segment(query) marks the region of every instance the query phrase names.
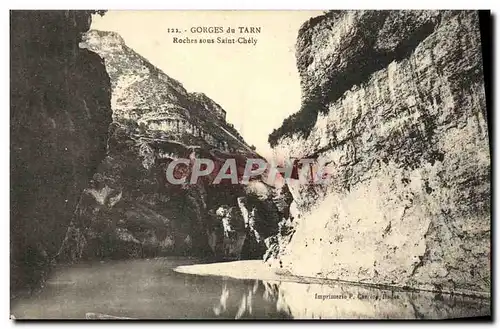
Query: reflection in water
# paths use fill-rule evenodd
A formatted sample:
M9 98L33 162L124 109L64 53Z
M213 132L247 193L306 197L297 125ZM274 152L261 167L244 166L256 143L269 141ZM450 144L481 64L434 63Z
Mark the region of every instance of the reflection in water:
M231 291L224 280L220 301L214 308L215 316L235 314L234 319L250 317L254 315L254 307L263 301L276 306L271 315L279 313L281 318L307 319L437 319L463 317L482 316L490 314L490 305L487 300L460 296L456 296L422 292L411 292L387 290L342 284L337 285L315 284L307 284L292 282L271 282L255 280L251 286L247 279L247 288L242 295L240 290ZM238 305L237 311L232 310L228 305Z
M244 284L244 289L240 289L234 286L234 279L221 278L222 282L222 288L220 300L213 308L214 315L217 317L240 319L253 319L274 318L287 319L291 318L290 314L285 311L279 310L276 301L276 296L275 292L270 293L269 290L270 285L260 280L236 280Z
M180 265L200 263L193 259L164 258L152 260L137 260L82 264L60 269L51 277L49 283L40 292L30 297L16 300L11 304L11 312L16 319L65 318L83 319L88 318L179 319L219 318L234 319L264 319L269 318L294 319L340 319L367 318L371 319L396 318L444 318L490 315L489 300L430 293L385 290L342 284L333 285L253 280L243 280L176 273L172 269Z
M258 280L240 280L245 282L245 289L231 289L228 283L231 280L223 279L221 296L220 300L213 309L215 316L220 317L239 319L252 318L279 318L284 319L291 318L289 312L279 309L278 305L276 302L277 291L273 290L278 286Z
M488 300L472 298L463 296L456 296L422 292L414 292L387 290L343 284L330 285L324 284L304 284L292 282L275 282L273 291L277 291L276 301L278 311L285 312L296 319L435 319L478 316L490 314L490 305Z

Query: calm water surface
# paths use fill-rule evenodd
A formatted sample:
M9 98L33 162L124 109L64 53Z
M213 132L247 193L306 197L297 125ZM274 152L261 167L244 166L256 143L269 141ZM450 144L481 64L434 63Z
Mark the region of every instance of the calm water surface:
M54 272L43 289L30 297L20 298L11 303L11 313L18 319L84 319L88 317L105 315L141 319L265 319L269 318L286 319L300 318L305 319L402 318L441 318L490 315L489 300L458 296L385 290L341 284L304 284L293 282L250 280L241 280L221 277L203 276L177 273L172 270L177 266L201 263L195 259L169 258L159 259L98 262L61 267Z

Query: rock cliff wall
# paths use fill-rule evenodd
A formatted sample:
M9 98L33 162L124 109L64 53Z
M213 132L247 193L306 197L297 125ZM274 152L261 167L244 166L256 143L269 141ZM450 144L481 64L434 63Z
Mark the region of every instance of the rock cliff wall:
M281 271L299 275L443 291L488 295L490 288L490 161L478 15L471 11L343 11L328 13L305 22L299 32L296 53L303 92L302 108L269 136L269 140L278 155L301 158L315 158L333 169L328 184L304 186L288 181L297 213L284 234L277 236L271 249L274 256L270 261Z
M99 164L105 156L108 126L111 122L111 85L102 60L97 54L85 49L80 49L81 34L90 28L91 11L12 11L10 16L11 64L10 72L11 90L10 131L11 145L11 291L35 286L44 275L49 264L60 247L80 196Z
M282 217L282 211L272 202L276 195L275 190L258 179L248 185L210 184L218 170L210 176L201 178L196 184L176 185L166 181L166 167L175 159L209 158L221 166L229 158L236 160L239 170L243 170L247 158L260 158L226 119L223 108L204 94L187 92L181 83L168 76L127 46L119 35L113 32L91 31L85 35L81 46L96 52L103 58L112 83L112 105L114 122L111 126L107 157L100 165L91 183L83 194L60 256L68 260L83 258L106 258L151 257L165 255L183 255L221 258L260 258L266 250L265 239L277 233L277 223ZM185 175L191 174L188 168Z

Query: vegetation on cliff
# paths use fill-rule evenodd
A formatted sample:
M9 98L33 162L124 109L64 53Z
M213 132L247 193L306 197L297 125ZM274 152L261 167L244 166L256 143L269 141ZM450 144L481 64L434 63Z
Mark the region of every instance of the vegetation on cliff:
M298 37L297 55L304 100L320 95L320 104L311 109L315 122L292 121L270 140L280 153L301 158L313 156L334 168L328 185L307 187L289 184L300 219L291 223L284 223L287 230L274 238L268 253L276 268L297 275L487 296L491 287L490 258L491 169L478 14L473 11L342 11L316 18L305 24ZM312 127L306 134L294 133L305 127Z

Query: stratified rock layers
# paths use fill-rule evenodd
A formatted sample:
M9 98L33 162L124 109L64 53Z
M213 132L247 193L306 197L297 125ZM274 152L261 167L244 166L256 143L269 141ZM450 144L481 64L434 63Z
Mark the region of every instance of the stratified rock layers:
M91 20L91 11L11 11L11 72L11 220L11 291L34 286L43 276L50 262L60 247L82 191L86 187L96 168L105 156L108 126L111 121L111 85L102 60L96 53L78 47L82 33L88 30Z
M301 215L285 238L280 236L277 257L271 261L283 271L298 275L453 292L488 295L490 288L490 161L478 15L470 11L344 11L329 13L306 22L300 30L297 45L297 56L303 91L303 106L299 114L285 121L284 126L270 136L277 153L300 158L314 157L333 168L331 180L323 186L302 186L290 181L290 189ZM307 114L312 117L312 123L298 120Z
M247 158L260 158L226 119L223 108L204 94L187 92L181 83L167 75L126 45L117 33L92 30L86 34L81 46L96 52L103 58L110 77L112 88L111 103L114 121L110 128L107 157L101 163L89 186L84 192L75 213L75 217L60 256L66 260L85 258L129 258L179 255L221 258L260 258L266 250L265 239L276 233L281 214L273 202L274 190L259 180L247 185L231 184L224 180L222 184L210 184L219 171L215 169L209 177L202 177L194 184L176 185L166 179L166 171L169 164L176 159L211 159L220 167L226 159L235 159L240 170L244 170Z

